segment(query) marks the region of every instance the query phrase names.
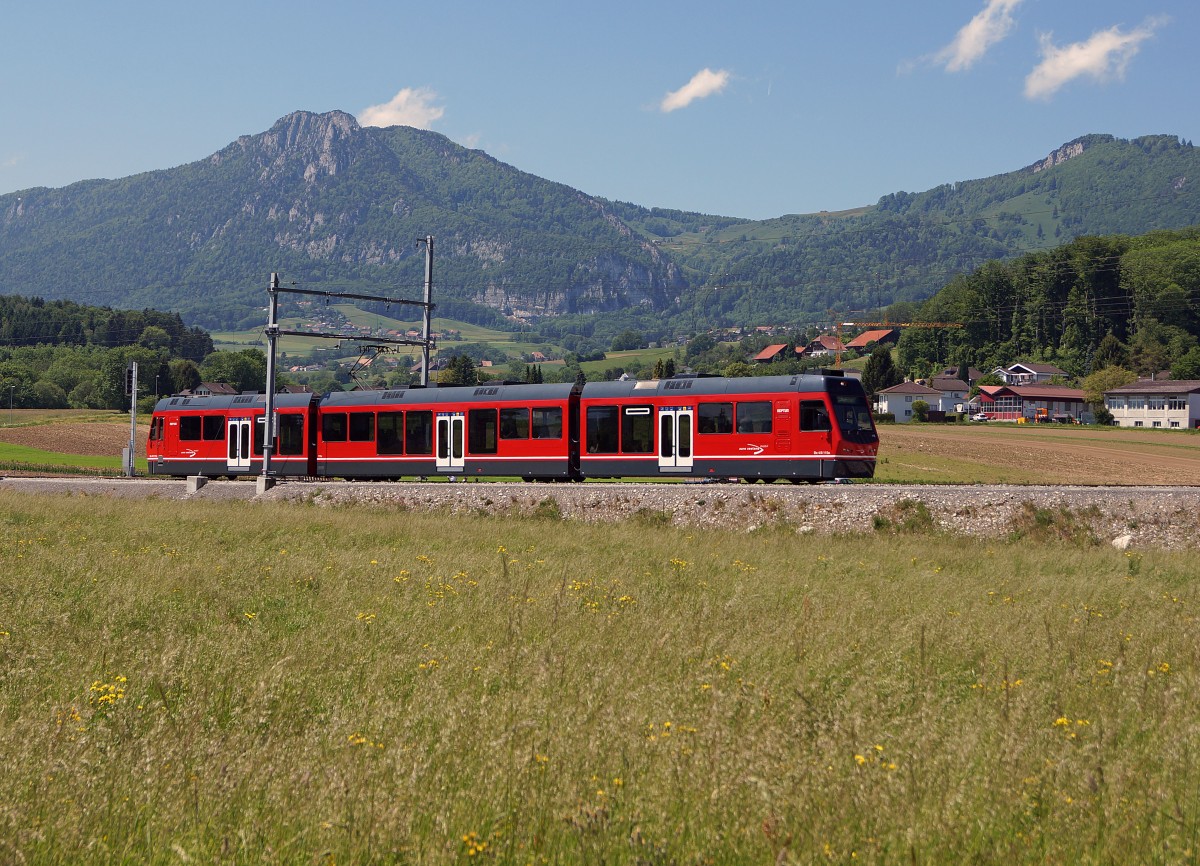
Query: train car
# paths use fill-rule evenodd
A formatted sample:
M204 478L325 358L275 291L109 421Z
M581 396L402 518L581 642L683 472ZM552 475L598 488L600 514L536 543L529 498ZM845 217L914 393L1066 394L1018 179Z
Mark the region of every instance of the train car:
M238 395L176 396L161 398L154 408L147 445L147 461L150 474L182 477L193 475L238 477L261 474L265 423L265 394L248 393ZM271 467L274 474L281 476L312 476L316 474L316 396L312 394L278 394L274 400L278 427Z
M518 384L486 383L478 386L398 389L383 391L334 392L323 398L318 409L317 474L324 477L385 478L448 476L517 476L527 479L572 479L578 477L578 387L572 384Z
M794 482L873 477L879 438L860 382L836 374L733 378L678 377L661 380L586 383L580 399L581 429L580 476L587 478L642 477L740 477L749 481L787 479Z

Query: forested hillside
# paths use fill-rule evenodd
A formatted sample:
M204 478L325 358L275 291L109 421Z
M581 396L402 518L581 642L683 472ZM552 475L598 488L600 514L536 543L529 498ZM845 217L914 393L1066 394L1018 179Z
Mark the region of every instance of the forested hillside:
M87 180L62 189L32 189L0 196L0 294L74 300L131 309L150 307L178 312L188 324L212 328L260 326L269 274L312 288L419 298L425 271L417 238L435 237L435 298L441 315L495 325L564 320L582 336L575 316L608 316L607 333L633 327L679 333L732 324L807 324L850 312L928 298L953 278L987 261L1049 248L1083 234L1141 232L1200 224L1200 156L1191 144L1167 135L1125 141L1094 134L1069 143L1034 165L990 178L949 184L921 193L894 193L858 210L751 221L610 202L526 173L437 134L407 127L363 128L348 114L296 112L261 134L244 136L203 161L117 180ZM820 170L798 163L796 172Z
M1009 262L993 262L955 279L920 307L919 318L924 321L962 322L963 329L905 329L899 344L900 367L922 376L946 364L966 363L985 371L1018 360L1047 361L1079 378L1112 365L1146 376L1172 369L1176 378L1200 378L1200 226L1180 231L1159 231L1136 237L1121 235L1083 237L1050 251L1028 254Z
M48 301L0 295L0 380L7 406L45 408L123 408L129 405L124 393L125 368L131 360L140 364L142 394L151 394L158 390L170 393L200 382L199 364L214 351L211 337L199 328L185 326L178 314L152 310L126 311L80 305L69 301Z
M692 215L620 205L617 213L675 257L689 281L683 301L704 324L821 321L827 314L876 309L896 301L918 301L927 298L953 278L986 262L1057 246L1078 236L1119 233L1138 234L1161 228L1181 228L1200 222L1200 151L1173 136L1150 136L1129 141L1093 134L1066 144L1041 161L1020 170L984 179L946 184L924 193L897 193L883 196L875 206L846 212L788 216L762 222L730 224L728 220L699 221Z

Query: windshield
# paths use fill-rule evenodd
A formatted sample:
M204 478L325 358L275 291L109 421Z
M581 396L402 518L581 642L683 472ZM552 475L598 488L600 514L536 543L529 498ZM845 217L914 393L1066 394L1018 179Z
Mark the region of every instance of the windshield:
M847 440L858 443L869 443L878 441L877 435L870 410L863 394L843 393L832 394L836 422L843 435Z

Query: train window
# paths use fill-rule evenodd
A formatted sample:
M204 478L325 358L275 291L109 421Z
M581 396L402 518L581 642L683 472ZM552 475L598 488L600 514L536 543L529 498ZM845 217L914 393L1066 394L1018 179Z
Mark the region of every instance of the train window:
M497 411L493 409L477 409L468 411L468 448L470 454L493 454L497 452Z
M224 416L219 415L203 416L202 429L202 439L208 441L223 441L225 438L225 420Z
M163 422L164 420L162 416L158 416L153 419L150 430L149 436L149 440L154 441L158 441L163 439Z
M304 431L304 415L298 413L278 414L278 454L283 455L303 455L305 446Z
M626 453L653 453L653 409L649 406L631 406L625 408L622 414L621 433L621 452Z
M380 412L377 419L377 454L386 455L403 454L404 412Z
M349 440L356 442L370 442L375 440L375 423L374 412L354 412L349 414Z
M254 428L253 454L260 457L263 453L265 425L265 416L259 416L255 419Z
M327 442L343 442L347 440L347 417L346 413L333 412L322 415L322 425L321 429L322 439Z
M843 435L855 442L870 442L877 441L877 435L874 428L873 419L863 394L846 394L840 393L833 396L835 406L834 417Z
M201 416L195 415L181 415L179 419L179 439L182 441L199 441L201 438Z
M770 401L754 402L741 402L737 403L736 426L738 433L772 433L772 407Z
M500 410L500 439L529 439L530 410L526 408L509 408Z
M534 439L562 439L562 421L563 413L561 408L556 407L536 408L532 410L532 434Z
M699 434L727 434L733 432L733 403L702 403L697 407L698 430Z
M800 410L800 431L831 431L831 424L828 411L823 401L815 400L801 401Z
M432 446L433 436L433 414L431 410L408 411L405 416L405 450L408 455L430 455L434 452Z
M598 453L610 454L618 452L619 410L618 406L594 406L587 409L587 449L589 453Z

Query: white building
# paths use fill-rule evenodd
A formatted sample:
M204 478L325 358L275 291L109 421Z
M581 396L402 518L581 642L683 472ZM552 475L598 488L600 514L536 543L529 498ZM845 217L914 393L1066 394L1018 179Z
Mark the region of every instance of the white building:
M1180 380L1174 381L1141 380L1104 393L1105 406L1112 413L1116 426L1173 429L1200 428L1200 380Z
M998 376L1008 385L1030 385L1044 383L1055 377L1069 378L1069 373L1051 364L1027 362L1014 363L1007 368L995 368L992 373Z
M939 409L942 392L914 382L905 382L880 391L875 395L879 413L891 413L897 423L907 423L913 419L912 404L919 400L924 401L933 410Z
M970 390L968 384L960 379L955 375L947 376L934 376L929 382L930 387L939 392L938 405L934 406L931 402L931 407L947 413L963 413L969 411L967 406Z

